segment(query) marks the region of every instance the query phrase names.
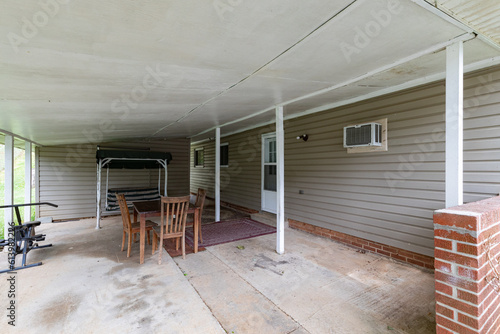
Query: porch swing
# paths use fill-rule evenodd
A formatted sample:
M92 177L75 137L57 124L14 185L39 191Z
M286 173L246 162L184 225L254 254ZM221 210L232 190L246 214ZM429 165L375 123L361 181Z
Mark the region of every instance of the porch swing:
M172 155L167 152L137 151L123 150L102 150L98 149L96 152L97 168L97 202L96 229L100 229L101 209L101 179L102 169L106 167L106 183L105 187L106 201L105 211L119 211L119 207L114 205L116 201L114 194L117 191L124 193L129 203L134 200L144 200L159 199L161 192L161 169L164 169L165 176L164 189L163 194L167 197L167 166L172 159ZM159 169L158 185L158 189L146 187L140 188L131 188L109 189L109 169Z

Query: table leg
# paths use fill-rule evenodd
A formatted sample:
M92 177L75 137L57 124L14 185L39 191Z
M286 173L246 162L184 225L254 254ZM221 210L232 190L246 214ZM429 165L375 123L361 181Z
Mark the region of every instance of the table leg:
M199 209L196 209L194 213L194 253L197 253L198 251L198 240L199 236L198 236L200 220L199 213Z
M144 262L145 242L145 236L146 232L145 227L146 223L146 219L144 215L141 215L140 218L140 264L143 264Z

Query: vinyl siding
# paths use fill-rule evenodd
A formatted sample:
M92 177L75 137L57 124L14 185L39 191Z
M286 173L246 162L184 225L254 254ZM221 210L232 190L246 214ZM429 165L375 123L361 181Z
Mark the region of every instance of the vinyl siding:
M433 257L433 211L445 207L445 85L443 81L370 100L285 121L285 215L290 218ZM464 85L464 202L471 202L498 195L500 188L500 72L499 67L467 76ZM220 142L228 142L230 166L228 181L221 179L221 200L260 210L261 165L260 134L275 131L272 125L223 138ZM388 118L388 152L348 154L343 147L343 127L350 124L362 123L383 118ZM191 192L201 185L213 193L214 157L213 142L191 145ZM205 147L205 168L193 168L193 149L201 146ZM297 136L306 133L310 136L308 141L296 140Z
M59 205L58 209L47 206L40 206L40 216L51 217L55 220L60 220L87 217L96 217L96 194L97 184L95 150L95 144L89 149L85 146L70 145L66 146L45 146L39 148L39 196L41 202L52 202ZM137 148L149 148L153 151L166 151L171 152L173 159L168 168L168 195L175 195L187 194L189 190L189 140L185 139L158 142L136 143L103 143L102 146ZM109 170L109 188L124 187L158 187L158 170ZM102 173L101 194L102 207L104 215L106 176L105 169ZM161 188L163 193L164 181L164 173L162 169L162 176Z

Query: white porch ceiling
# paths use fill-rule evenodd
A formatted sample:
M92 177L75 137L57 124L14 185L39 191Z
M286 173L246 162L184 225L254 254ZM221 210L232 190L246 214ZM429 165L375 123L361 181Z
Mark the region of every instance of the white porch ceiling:
M443 78L445 69L445 46L457 40L464 40L464 62L468 71L500 63L500 3L495 1L353 0L230 1L226 0L202 1L189 0L179 1L85 1L51 0L46 8L37 1L5 1L0 4L0 129L43 145L49 145L121 140L189 137L201 139L213 136L213 127L221 126L222 135L274 120L274 106L283 104L287 117L317 111Z

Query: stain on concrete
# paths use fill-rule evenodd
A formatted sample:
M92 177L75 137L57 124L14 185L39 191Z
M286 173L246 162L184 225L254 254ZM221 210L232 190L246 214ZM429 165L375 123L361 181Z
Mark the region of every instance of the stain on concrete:
M121 281L115 278L114 280L113 278L113 283L116 288L120 290L126 289L127 288L131 288L135 286L136 285L129 281Z
M275 261L268 257L264 255L260 254L254 265L254 267L256 267L268 270L278 275L283 275L284 271L277 267L280 265L283 265L289 263L286 261Z
M49 301L44 307L42 307L41 315L36 317L40 321L44 323L47 327L52 327L54 326L61 327L61 324L65 322L78 308L83 298L79 295L75 294L68 292L58 296L56 299Z
M123 300L123 302L115 307L116 313L117 311L118 316L126 316L126 314L131 313L136 313L149 307L149 303L144 300L131 298L131 296L128 296L128 300Z

